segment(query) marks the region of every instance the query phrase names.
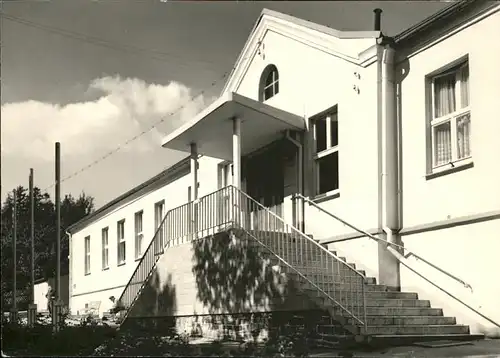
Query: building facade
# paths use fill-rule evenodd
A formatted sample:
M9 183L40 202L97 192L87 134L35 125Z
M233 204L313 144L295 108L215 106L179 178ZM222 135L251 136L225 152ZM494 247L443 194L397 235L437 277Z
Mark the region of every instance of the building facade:
M500 251L500 172L496 168L495 154L500 153L497 101L500 91L500 44L485 39L500 32L500 5L485 1L457 3L391 39L376 31L343 32L264 9L252 31L218 100L164 139L163 147L188 152L190 157L72 227L70 301L72 313L93 300L107 301L109 296L119 297L141 261L144 246L150 243L166 211L189 202L203 202L203 197L231 184L271 212L349 260L389 290L415 292L476 333L499 330L500 314L496 302L500 294L500 284L494 280L495 253ZM137 316L165 315L185 317L224 311L228 306L211 307L199 292L201 277L190 260L196 249L177 242L155 261L159 281L177 303L164 312L146 302ZM237 312L270 311L274 305L256 303ZM293 310L306 309L293 299L278 309ZM390 250L385 242L406 247L404 256ZM239 206L241 213L259 213ZM308 199L294 199L297 193ZM217 221L220 214L209 214ZM301 297L296 291L288 296Z

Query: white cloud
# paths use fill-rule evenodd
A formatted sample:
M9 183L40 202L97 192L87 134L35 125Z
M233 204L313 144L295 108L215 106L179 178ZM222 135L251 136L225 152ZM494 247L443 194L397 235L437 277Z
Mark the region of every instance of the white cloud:
M166 85L148 84L138 79L122 79L118 77L104 77L93 81L89 86L89 92L98 92L97 100L68 104L63 106L35 101L8 103L2 106L2 155L35 160L53 160L54 142L60 141L64 157L88 156L96 153L103 154L152 126L163 117L168 116L164 123L127 146L122 150L137 151L149 151L159 147L163 135L194 115L207 105L202 95L194 99L190 89L183 85L175 82ZM174 111L178 112L173 116L168 115Z

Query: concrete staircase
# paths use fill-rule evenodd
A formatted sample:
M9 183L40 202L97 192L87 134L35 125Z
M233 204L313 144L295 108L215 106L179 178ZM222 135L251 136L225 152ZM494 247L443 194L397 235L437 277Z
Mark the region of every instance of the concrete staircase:
M468 340L483 339L484 335L472 335L469 330L469 326L456 324L456 317L444 317L442 308L433 308L429 300L420 300L417 293L393 291L386 286L378 284L375 277L367 277L365 282L366 312L367 331L365 336L370 341L375 340L379 342L393 344L404 344L416 342L439 340ZM319 258L327 253L320 247L319 243L308 246L305 251L297 243L297 235L286 235L278 238L270 232L264 235L260 232L246 231L270 248L276 247L276 240L281 240L281 251L288 254L288 262L294 269L290 268L273 255L269 254L273 264L278 265L281 272L288 280L292 280L302 293L319 307L324 309L328 314L323 315L317 325L317 333L321 340L327 343L338 342L340 338L352 335L352 330L346 333L345 326L360 326L359 322L345 311L339 308L327 294L333 297L334 292L338 293L341 289L345 293L344 302L352 300L361 304L360 290L353 292L350 277L354 274L350 269L339 270L340 276L335 277L325 268L325 260ZM356 264L348 263L351 268L356 269ZM345 257L338 257L342 261L347 262ZM361 273L366 276L364 270L355 270ZM317 286L322 287L325 293L320 291ZM334 251L330 251L334 256L338 254ZM362 312L361 307L355 312Z

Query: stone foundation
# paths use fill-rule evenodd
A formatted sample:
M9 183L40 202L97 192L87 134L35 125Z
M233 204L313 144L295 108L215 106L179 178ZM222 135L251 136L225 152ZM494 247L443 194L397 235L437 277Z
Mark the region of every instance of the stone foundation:
M340 335L346 334L341 327L335 326L326 312L319 310L304 310L302 311L282 311L233 314L223 314L161 317L129 317L124 324L123 328L129 330L138 330L153 334L169 336L177 334L185 335L194 338L204 338L210 340L261 341L282 336L292 336L298 334L310 339L319 338L326 325L330 332L334 330Z

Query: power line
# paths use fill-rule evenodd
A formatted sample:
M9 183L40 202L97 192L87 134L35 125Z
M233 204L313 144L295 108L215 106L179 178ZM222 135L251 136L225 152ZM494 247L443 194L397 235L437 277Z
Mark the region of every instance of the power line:
M206 92L211 88L221 81L225 79L232 70L224 73L222 77L217 80L212 82L210 86L206 89L201 91L189 101L172 112L163 117L152 125L148 129L144 130L126 141L107 153L105 155L83 167L77 171L66 177L61 179L61 183L69 179L74 177L87 170L121 150L124 147L139 138L148 133L162 123L169 117L174 115L186 107L187 105L195 100ZM56 185L54 183L42 190L44 192Z
M21 18L9 14L1 13L1 17L19 23L32 27L55 33L64 36L101 46L133 53L138 52L143 53L150 52L168 56L176 57L184 61L186 60L165 52L153 50L149 50L122 44L112 42L95 37L75 32L40 24ZM206 89L201 91L189 101L172 112L163 117L148 128L139 133L118 146L101 157L88 164L70 175L61 179L61 183L78 175L86 171L121 150L121 149L137 139L148 133L162 123L169 117L184 109L187 105L195 100L228 76L236 69L235 65L232 69L224 73L219 79L215 81ZM42 190L44 192L56 185L54 183ZM209 63L209 62L201 60L191 60L192 62ZM164 61L166 59L157 56L151 58ZM240 60L246 60L250 55ZM185 64L179 64L181 65L188 66Z
M214 70L207 67L207 65L213 65L216 63L210 61L184 58L171 53L162 51L142 48L104 39L97 37L72 31L38 23L2 12L0 14L2 18L30 27L39 29L77 40L112 49L146 57L156 60L166 62L171 62L166 58L172 58L182 62L175 64L184 67L189 67L189 63L199 63L205 66L204 70L214 72Z

